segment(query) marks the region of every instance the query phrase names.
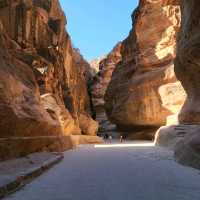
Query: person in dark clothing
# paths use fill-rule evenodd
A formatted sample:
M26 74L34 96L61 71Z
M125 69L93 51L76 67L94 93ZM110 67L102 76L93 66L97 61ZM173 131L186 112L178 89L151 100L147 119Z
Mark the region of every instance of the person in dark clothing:
M106 133L104 137L106 139L110 138L109 137L107 133Z

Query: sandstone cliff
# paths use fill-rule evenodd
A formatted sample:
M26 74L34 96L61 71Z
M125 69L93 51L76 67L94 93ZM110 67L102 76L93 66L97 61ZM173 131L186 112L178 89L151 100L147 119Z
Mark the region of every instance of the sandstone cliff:
M182 0L181 3L181 10L182 14L181 23L181 28L177 42L177 56L175 62L175 70L177 77L181 82L187 94L187 97L182 109L178 117L181 124L177 126L170 126L161 128L157 133L157 137L156 144L162 145L164 144L170 146L173 144L172 148L175 149L175 155L177 160L183 164L190 165L197 168L200 168L200 137L199 133L200 129L199 98L200 100L199 89L199 60L200 56L199 49L199 42L200 36L199 32L200 28L200 6L198 0L190 0L192 1ZM167 142L163 141L167 138Z
M96 113L96 119L99 123L100 127L100 131L104 132L107 131L111 130L115 128L115 126L110 123L107 118L104 107L105 102L104 101L104 96L108 86L111 80L112 74L116 66L121 60L121 43L118 43L108 55L103 59L99 62L99 68L98 66L99 71L93 80L91 89L93 105L94 105L94 109Z
M58 0L53 0L49 1L45 0L25 0L27 1L14 0L8 1L4 0L0 2L0 19L1 23L0 40L0 58L1 62L0 71L0 132L1 130L0 138L24 137L51 136L78 134L95 135L97 131L98 125L90 116L91 112L89 95L88 94L86 80L88 78L87 67L81 65L74 50L73 50L70 38L65 29L66 19ZM82 58L82 64L84 59Z
M114 47L114 48L107 56L105 59L101 60L101 61L99 64L99 70L98 74L94 77L94 79L92 87L92 97L93 103L95 107L102 106L104 106L105 102L104 101L104 96L109 83L110 83L112 75L113 72L118 62L119 63L121 60L121 42Z
M168 116L176 114L180 110L185 98L185 94L180 83L177 80L174 73L174 62L176 46L176 36L180 26L180 6L178 0L168 1L163 1L141 0L138 7L132 14L133 27L127 39L124 40L122 44L122 60L117 66L114 71L111 82L106 93L105 99L106 101L106 110L110 120L120 128L126 130L134 130L135 127L157 127L166 124Z
M94 59L89 62L91 69L92 67L93 72L93 76L97 76L96 75L99 71L99 65L102 60L106 58L106 56L101 56L101 57Z

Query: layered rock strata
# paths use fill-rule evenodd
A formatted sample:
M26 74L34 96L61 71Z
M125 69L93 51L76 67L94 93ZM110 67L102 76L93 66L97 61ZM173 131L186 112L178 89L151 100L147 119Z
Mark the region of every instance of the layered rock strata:
M58 0L25 0L27 1L14 0L8 1L4 0L0 2L0 63L0 132L1 130L0 138L9 139L22 137L34 137L61 136L75 134L95 135L97 131L98 125L90 116L91 112L90 103L86 81L88 74L86 67L79 64L76 59L76 55L72 47L71 41L69 36L65 29L66 19ZM43 142L34 149L34 151L39 150L46 146L48 147L48 143Z
M181 18L179 0L167 1L161 1L141 0L138 7L132 14L133 27L128 37L123 41L121 50L122 60L114 70L112 78L105 96L106 103L105 105L108 117L114 123L121 129L126 130L135 130L147 128L158 127L166 124L168 116L176 115L179 111L185 99L185 93L181 85L177 80L174 73L174 59L176 55L176 37L180 26ZM169 120L170 122L173 118L172 116Z

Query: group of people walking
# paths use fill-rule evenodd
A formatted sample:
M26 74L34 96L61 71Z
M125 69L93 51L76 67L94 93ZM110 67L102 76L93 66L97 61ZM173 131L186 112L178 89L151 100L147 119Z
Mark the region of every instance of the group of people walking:
M104 136L105 141L106 140L109 140L111 144L113 137L110 135L107 134L107 132ZM120 143L123 143L123 139L124 139L122 135L121 135L119 139L120 139Z

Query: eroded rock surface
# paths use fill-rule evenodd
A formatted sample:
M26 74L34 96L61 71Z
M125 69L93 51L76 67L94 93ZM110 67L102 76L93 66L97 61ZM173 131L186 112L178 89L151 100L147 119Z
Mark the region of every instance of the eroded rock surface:
M132 14L133 27L127 39L123 41L121 53L122 53L122 60L117 66L114 71L112 79L105 96L106 104L106 110L110 120L118 126L119 128L127 130L133 130L134 127L158 127L166 124L168 116L176 114L184 103L185 95L184 91L181 85L177 80L174 73L174 59L176 55L176 38L180 25L181 20L179 0L167 1L161 1L141 0L138 8Z
M1 28L0 39L0 60L1 64L0 69L0 111L0 128L1 132L0 137L6 137L29 136L33 135L36 136L55 135L62 134L60 126L57 120L51 117L48 113L43 107L41 103L40 98L39 88L36 81L34 74L32 70L29 66L17 59L13 55L9 53L7 49L10 41L6 34L4 34Z
M200 168L200 114L199 110L200 94L200 85L199 81L200 77L199 71L200 73L200 54L199 50L200 44L199 45L200 36L199 32L200 28L200 5L198 0L193 0L189 1L184 0L181 1L182 19L181 30L179 34L177 49L177 56L175 64L175 68L176 74L178 78L181 82L187 94L187 98L185 103L179 115L179 121L184 124L188 124L187 127L188 130L184 140L178 143L175 149L175 154L178 161L184 164L190 165L194 167ZM193 126L195 128L189 128Z
M110 83L112 75L113 72L116 66L121 60L121 42L114 47L114 48L107 56L105 59L101 60L101 61L99 64L99 71L94 80L92 88L92 98L94 106L96 107L100 106L104 106L105 102L104 101L104 96L109 83Z
M200 7L198 1L193 0L191 1L181 1L182 15L182 27L179 34L177 50L176 66L175 68L177 77L178 77L187 93L187 98L182 110L179 116L179 120L184 123L190 123L199 124L200 122L199 101L200 103L199 78L199 69L200 71L199 62L200 55L199 50L199 40L200 36L199 31L200 27L199 23L199 19L200 13L199 14Z
M0 62L1 62L0 71L0 138L25 137L48 136L61 136L73 134L95 135L99 126L91 117L91 104L87 89L87 82L90 76L89 65L72 47L70 37L65 29L66 19L58 0L44 0L8 1L4 0L0 2ZM89 129L87 122L94 127ZM80 121L84 118L85 125ZM36 149L42 149L42 144Z
M177 56L175 62L175 70L177 77L181 82L187 94L186 100L181 111L177 117L180 124L177 126L170 126L162 127L157 133L155 142L157 145L166 146L174 149L176 160L185 165L189 165L196 168L200 168L200 137L199 133L200 129L199 122L200 124L199 111L199 61L200 55L198 50L199 46L199 40L200 36L199 32L200 26L199 27L200 8L198 0L187 1L185 0L180 2L182 15L181 22L181 28L177 42Z
M98 58L91 60L89 63L93 71L93 76L97 76L96 75L99 71L99 66L100 62L106 58L106 55L102 56Z
M100 127L100 131L104 132L113 130L116 127L108 121L105 111L104 106L105 103L104 98L108 85L109 84L111 80L112 74L116 66L121 60L122 56L121 55L121 43L118 43L108 55L104 59L99 62L99 71L95 77L94 76L93 83L91 89L93 105L94 105L94 109L96 112L96 118L99 123Z

